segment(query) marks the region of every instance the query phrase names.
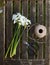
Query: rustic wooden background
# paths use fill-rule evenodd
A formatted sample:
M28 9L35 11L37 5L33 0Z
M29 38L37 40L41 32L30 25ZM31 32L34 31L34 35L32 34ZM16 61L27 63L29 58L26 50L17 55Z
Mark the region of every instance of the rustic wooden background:
M50 0L1 0L0 3L0 65L50 65L50 61L49 63L50 59ZM26 49L26 48L22 43L22 50L19 44L19 47L18 45L17 53L15 57L11 59L7 58L8 59L4 59L5 52L8 47L8 46L13 35L13 28L12 17L13 13L17 13L20 12L21 13L32 21L32 24L39 23L45 25L47 28L47 37L44 39L45 43L39 43L39 47L40 47L38 52L37 57L30 56L30 58L28 53ZM20 55L21 51L23 51L25 52L21 54L23 55ZM23 33L24 37L25 37L25 36ZM24 46L24 50L23 48Z

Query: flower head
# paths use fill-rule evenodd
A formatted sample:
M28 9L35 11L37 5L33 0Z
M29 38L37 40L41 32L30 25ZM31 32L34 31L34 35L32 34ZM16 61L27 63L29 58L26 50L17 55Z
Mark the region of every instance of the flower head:
M14 20L14 24L18 22L20 25L25 26L26 24L26 26L32 23L31 22L31 21L19 13L18 12L16 16L16 14L13 15L12 20Z

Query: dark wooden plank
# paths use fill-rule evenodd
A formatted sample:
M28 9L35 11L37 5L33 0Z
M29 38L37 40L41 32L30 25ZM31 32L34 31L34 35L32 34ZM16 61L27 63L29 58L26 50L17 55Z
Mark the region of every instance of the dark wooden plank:
M46 22L46 10L45 9L46 9L46 4L44 3L44 0L40 0L38 1L38 14L39 15L38 18L39 19L38 22L39 24L45 25L47 27L47 22ZM42 43L42 46L40 42L39 47L41 48L39 49L39 53L38 53L39 58L45 58L45 46L46 46L45 43L48 44L46 43L47 38L46 37L42 39L41 39L42 42L45 42L45 43ZM41 45L41 46L40 45Z
M38 4L38 22L36 23L41 24L43 24L43 0L38 0L37 6ZM39 43L39 46L38 57L36 57L40 59L44 57L42 57L43 52L43 43L41 44L42 43ZM42 41L43 42L43 40L44 39L41 39L38 41L40 42L40 40Z
M14 3L13 8L13 13L19 13L20 12L19 9L20 4L20 0L14 0L13 3Z
M27 41L27 30L25 30L22 37L22 44L21 42L22 47L20 48L21 50L20 49L21 53L21 59L27 59L28 57L27 47L23 42L23 41ZM28 0L23 0L25 1L22 0L22 16L23 14L26 18L27 16L27 8Z
M39 42L39 47L38 54L37 58L40 59L44 58L43 57L42 55L43 53L43 42L41 45Z
M50 47L50 1L49 3L50 0L46 0L46 22L47 26L46 24L47 28L47 36L46 41L45 54L45 58L46 62L45 60L46 64L45 62L46 65L50 65L50 59L49 61L50 55L50 49L49 51Z
M20 9L20 0L13 0L13 14L16 14L20 12L19 9ZM20 58L20 52L19 52L19 44L16 51L16 56L14 56L14 59L19 59ZM14 28L15 30L16 25L13 25ZM13 32L15 31L13 30ZM20 44L20 43L19 43Z
M35 61L31 64L34 65L32 64L37 65L45 65L45 63L42 59L42 61Z
M3 14L4 12L4 42L3 46L4 50L3 54L5 55L5 6L3 6L4 8L3 12L4 10ZM3 1L4 3L5 5L5 0Z
M4 22L5 24L4 17L4 7L0 7L0 65L2 64L3 65L3 61L4 53L4 37L5 31L3 30L5 30L4 26L5 28ZM2 3L4 3L3 1ZM1 13L1 11L2 11L2 12Z
M13 12L12 7L12 1L6 1L5 12L5 53L7 50L9 45L13 35L12 36L13 32L11 31L13 31L13 27L12 20L12 10Z
M22 0L22 13L26 18L28 14L27 15L28 4L28 0L23 0L25 1Z
M30 0L30 19L33 24L37 23L36 22L36 0Z
M34 24L36 24L36 0L30 0L30 13L28 13L29 16L28 16L30 19L33 26ZM29 59L34 59L35 57L33 51L31 52L31 50L30 50L30 54L28 50L28 57ZM34 33L34 30L32 32L29 33L32 35L32 33ZM32 42L32 40L30 41L30 44L35 42ZM28 12L29 12L29 11ZM33 28L34 29L34 28ZM32 29L31 30L32 30ZM29 41L29 40L28 40Z
M47 12L47 0L43 0L43 25L45 25L48 32L48 16L47 18L48 15ZM43 58L45 58L45 55L48 53L44 53L47 51L48 47L48 42L47 41L48 37L48 33L47 34L47 35L44 39L45 43L43 43Z
M20 61L21 60L8 60L3 62L4 64L5 65L22 65Z
M43 25L46 26L47 29L47 27L46 16L46 0L43 0ZM45 47L47 43L46 41L47 39L47 35L44 39L45 43L43 43L43 58L45 58Z
M49 60L48 61L49 61L49 65L50 65L50 50L49 50L50 49L50 0L47 1L47 13L49 14L47 15L48 25L49 27L48 27L49 34L48 34L48 45L49 45L49 48L47 47L49 51L48 52L49 52ZM46 59L48 58L46 54ZM46 65L48 65L46 64ZM47 52L47 51L46 52ZM47 60L46 60L47 61Z
M39 24L43 24L43 0L39 0L38 3L38 15L39 21L38 19Z
M18 65L34 65L32 64L37 65L45 65L45 60L43 59L31 60L33 59L29 60L24 59L22 60L9 60L4 62L4 65L12 65L10 64L15 65L17 64Z
M20 60L24 62L21 62L25 65L45 65L45 60L43 59L31 59L27 60Z

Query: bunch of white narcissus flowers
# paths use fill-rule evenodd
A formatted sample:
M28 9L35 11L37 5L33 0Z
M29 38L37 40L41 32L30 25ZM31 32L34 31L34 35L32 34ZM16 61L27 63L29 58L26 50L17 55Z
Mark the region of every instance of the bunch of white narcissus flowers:
M11 59L15 54L16 56L16 50L20 40L22 36L22 34L24 30L23 29L22 33L20 33L21 29L21 26L25 27L24 28L25 30L27 26L28 27L31 23L31 21L25 17L23 16L19 13L16 13L18 14L14 14L12 17L13 22L14 20L14 24L17 23L18 23L18 26L15 33L14 32L14 36L13 39L12 39L7 51L5 55L5 57L6 59L8 54L10 51L10 55Z
M16 14L13 15L12 20L14 20L14 24L18 22L20 24L18 25L26 26L24 25L28 26L30 23L31 25L31 21L27 19L27 18L23 16L19 13L18 12L16 16Z

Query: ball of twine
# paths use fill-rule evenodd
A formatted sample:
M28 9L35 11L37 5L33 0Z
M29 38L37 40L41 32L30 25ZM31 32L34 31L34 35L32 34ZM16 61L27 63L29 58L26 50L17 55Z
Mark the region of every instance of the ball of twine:
M45 40L44 42L43 39L47 34L47 30L46 26L36 23L37 24L30 25L32 26L28 29L29 33L30 33L32 34L28 36L29 38L30 39L35 41L36 42L41 43L45 43ZM40 40L41 40L43 41L39 41ZM32 29L33 29L33 30L32 31Z

